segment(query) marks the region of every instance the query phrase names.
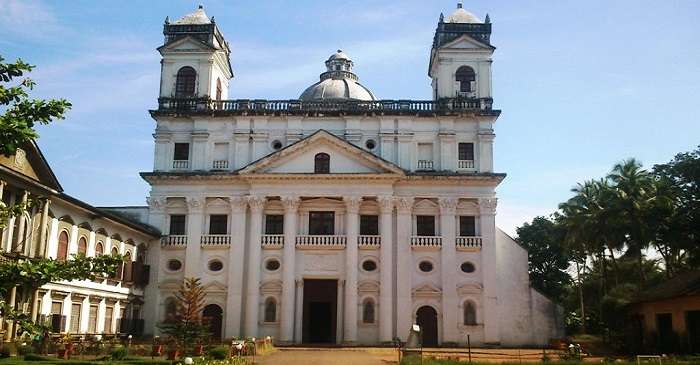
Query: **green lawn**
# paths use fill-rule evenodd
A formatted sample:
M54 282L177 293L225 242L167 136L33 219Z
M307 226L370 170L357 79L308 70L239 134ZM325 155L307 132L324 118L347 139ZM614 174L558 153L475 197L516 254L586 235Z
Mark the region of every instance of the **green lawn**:
M102 360L94 360L92 356L87 356L81 359L80 356L76 356L68 360L59 359L54 356L49 356L43 357L43 360L36 360L30 361L26 360L21 356L17 356L0 359L0 365L29 365L33 364L38 365L52 365L56 364L65 365L86 365L103 364L126 365L171 365L172 361L160 359L142 358L130 358L118 361L108 359Z

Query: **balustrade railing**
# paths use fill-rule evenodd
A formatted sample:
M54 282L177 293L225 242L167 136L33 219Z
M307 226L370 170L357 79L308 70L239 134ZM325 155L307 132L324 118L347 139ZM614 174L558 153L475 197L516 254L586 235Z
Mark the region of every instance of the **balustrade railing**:
M431 160L418 160L417 165L417 169L420 170L433 170L433 161Z
M440 248L442 245L442 237L438 236L411 236L411 246L414 248Z
M487 111L492 109L493 102L492 98L461 98L447 99L435 101L431 100L386 100L372 101L350 100L328 101L304 101L296 99L286 100L252 100L248 99L228 100L214 100L207 98L158 98L158 111L165 112L205 112L209 111L234 112L262 112L269 113L282 112L287 113L304 112L334 112L361 113L366 112L389 113L442 113L466 111Z
M173 169L188 169L189 167L189 161L187 160L174 160L173 163Z
M271 249L278 248L282 248L284 244L284 235L276 234L266 234L261 236L261 244L263 248Z
M346 236L342 235L300 235L296 237L296 247L301 248L330 248L341 249L345 247L346 243Z
M164 246L185 246L187 245L188 237L187 235L167 235L169 236L162 237L161 240L161 245Z
M203 246L226 246L230 245L230 235L224 234L211 234L209 235L202 235L200 239L200 244Z
M461 169L473 169L475 166L474 160L459 160L458 163L458 168Z
M461 237L456 237L456 241L455 241L457 249L467 249L482 248L482 238L477 236L459 236Z
M380 246L381 244L381 236L377 235L359 235L358 238L358 246L361 248L375 248Z
M214 160L212 164L212 168L215 169L228 169L229 164L228 161L229 160Z

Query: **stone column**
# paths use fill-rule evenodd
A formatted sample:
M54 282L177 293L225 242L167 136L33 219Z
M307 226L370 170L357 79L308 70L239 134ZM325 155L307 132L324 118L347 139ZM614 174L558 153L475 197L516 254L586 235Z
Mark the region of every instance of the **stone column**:
M345 303L344 328L344 343L353 343L357 341L357 322L358 302L357 298L358 258L358 247L357 243L359 230L359 211L362 198L353 196L354 197L343 197L346 204L346 255L345 259L346 263Z
M497 199L493 198L485 198L479 200L480 214L480 225L482 240L482 251L481 249L482 261L481 266L489 269L483 270L483 303L484 333L484 342L488 344L500 344L500 323L498 303L498 279L497 249L495 241L495 219Z
M336 322L336 343L341 344L345 341L343 336L344 332L343 319L345 315L344 312L347 308L344 308L343 300L343 296L345 285L345 280L337 280L337 290L336 301L337 305Z
M205 197L192 197L187 199L188 208L187 225L187 233L188 239L186 247L185 272L184 278L199 277L201 273L201 266L202 264L200 259L201 251L200 241L204 225L204 215Z
M294 338L294 331L295 279L296 275L295 262L295 240L297 232L297 217L300 200L297 196L283 196L282 201L284 208L284 240L282 265L283 271L283 280L281 304L281 315L280 319L281 325L280 340L284 343L291 343Z
M249 252L248 261L248 279L246 293L246 298L245 329L244 334L249 337L258 337L259 307L259 302L260 290L259 286L260 278L261 256L261 241L263 212L266 199L260 196L249 196L248 201L251 210L250 235L248 243Z
M241 323L243 303L243 284L245 255L245 247L247 200L245 196L235 196L230 198L231 212L231 242L229 250L227 299L226 308L226 324L224 333L224 337L228 338L241 336Z
M296 282L296 297L295 320L295 329L294 342L298 344L302 343L303 339L302 325L303 319L303 295L304 297L303 286L304 280L299 278Z
M28 251L26 246L30 243L26 239L27 236L25 232L26 220L25 214L20 214L18 218L19 219L18 223L17 236L15 244L13 244L12 252L18 252L24 254ZM25 190L22 194L21 200L21 204L26 205L28 200L29 192Z
M458 327L459 319L457 315L458 311L458 302L455 277L456 273L456 248L455 244L456 230L456 218L455 218L457 202L457 198L440 198L439 201L441 215L440 220L442 241L441 254L442 301L442 314L443 332L442 341L455 343L459 342Z
M47 246L47 236L49 221L49 212L50 200L48 197L43 200L41 221L39 231L39 238L36 252L36 256L41 257L47 257L48 255L46 250Z
M412 277L413 263L410 242L410 238L412 230L412 217L411 215L414 199L413 197L400 197L395 199L397 210L397 245L396 266L397 270L396 285L397 298L396 311L397 318L396 329L396 336L405 341L408 336L408 332L413 321L412 308L412 298L411 294L412 286Z
M393 338L393 281L393 211L394 204L393 198L389 196L382 196L377 199L380 207L380 217L379 224L381 240L380 253L380 286L379 309L379 338L380 342L391 342Z
M148 246L146 262L150 264L152 268L149 274L149 284L148 289L144 291L144 299L143 314L145 334L153 335L157 329L156 324L163 320L163 313L161 313L161 293L157 286L162 271L159 267L161 256L161 243L156 241L155 243ZM149 207L149 215L148 220L149 224L161 230L161 232L167 233L166 220L166 209L167 199L164 197L156 197L152 196L146 199ZM95 249L93 245L93 254Z

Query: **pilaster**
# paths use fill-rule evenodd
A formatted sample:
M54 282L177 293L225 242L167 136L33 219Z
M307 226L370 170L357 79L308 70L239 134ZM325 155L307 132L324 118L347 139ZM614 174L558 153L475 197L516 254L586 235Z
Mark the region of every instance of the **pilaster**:
M207 146L209 135L209 133L205 131L199 131L195 130L192 134L192 140L193 144L191 152L190 160L192 161L192 170L208 170L209 168L206 163L207 161Z
M296 279L296 303L295 314L294 343L301 344L303 340L302 324L303 320L303 314L304 280L302 279Z
M359 209L363 198L356 196L349 197L344 197L346 208L346 271L344 331L344 343L353 343L357 341L357 324L358 302L357 298L358 256L358 248L357 244L359 229Z
M483 274L484 341L485 343L496 344L500 343L500 326L498 294L498 279L497 249L495 241L495 219L497 203L497 198L484 198L479 200L482 243L482 267L490 269L482 270Z
M295 264L296 260L295 253L295 242L297 231L298 208L300 203L299 197L295 196L284 196L281 200L284 207L284 223L283 221L284 233L283 259L282 263L283 277L281 308L282 310L280 320L281 324L280 339L282 342L289 343L294 340L294 333L295 277L296 273Z
M262 219L266 198L261 196L249 196L247 199L251 212L250 217L250 237L248 243L248 280L246 292L246 296L245 329L244 334L248 337L257 337L258 335L260 284L261 246Z
M492 129L479 130L478 135L479 148L478 150L479 154L477 158L478 160L478 164L477 168L479 172L494 172L493 161L493 146L495 135Z
M389 196L380 196L378 199L380 210L380 220L379 224L381 240L380 251L380 279L379 318L379 340L384 343L392 341L393 337L393 270L393 212L394 204L393 197Z
M187 222L187 229L188 241L186 247L185 272L185 278L195 277L199 277L201 270L201 259L200 261L201 250L200 241L204 224L204 215L205 197L189 197L187 200L188 211Z
M442 242L441 255L442 299L443 334L442 341L457 343L459 339L457 323L459 323L457 315L458 310L458 304L455 279L456 267L455 259L456 255L455 236L456 238L456 207L458 202L456 198L440 198L439 203L441 216L440 218Z
M224 336L228 338L241 336L241 323L243 303L243 289L245 242L246 228L247 198L244 196L234 196L229 199L231 210L231 244L229 250L227 301L226 306L226 323Z
M396 336L404 341L407 340L408 332L413 321L411 289L412 289L412 256L410 244L410 239L412 223L411 214L415 197L397 197L395 200L397 211L397 242L396 269L397 273L396 282L396 315L397 319L396 328Z

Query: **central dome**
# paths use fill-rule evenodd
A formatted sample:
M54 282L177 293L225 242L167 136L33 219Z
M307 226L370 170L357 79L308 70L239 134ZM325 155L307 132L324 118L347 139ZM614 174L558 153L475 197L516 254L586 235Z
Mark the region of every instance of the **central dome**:
M320 81L307 88L298 99L305 101L342 100L350 100L373 101L377 99L371 91L358 82L358 78L352 71L353 63L349 56L341 50L330 56L326 62L327 71L320 75Z

